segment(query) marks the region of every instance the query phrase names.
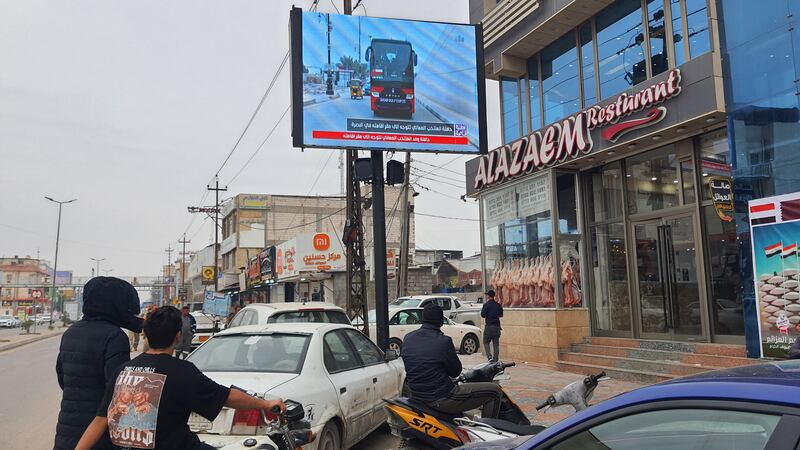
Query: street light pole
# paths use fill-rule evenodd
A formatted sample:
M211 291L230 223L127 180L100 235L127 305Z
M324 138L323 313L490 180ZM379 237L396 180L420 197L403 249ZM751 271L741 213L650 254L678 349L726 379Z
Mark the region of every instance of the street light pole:
M54 297L57 296L56 285L56 280L58 257L60 234L60 228L62 208L63 205L76 201L78 199L74 199L66 201L58 201L46 196L45 199L58 204L59 206L58 212L57 231L53 272L52 286L52 290L50 298L51 302L54 302ZM50 327L53 323L53 303L51 303L50 320ZM37 301L35 298L34 303L34 311L36 311Z
M99 258L101 259L93 258L89 258L92 260L96 262L96 270L95 272L96 276L100 276L100 262L105 260L107 258Z

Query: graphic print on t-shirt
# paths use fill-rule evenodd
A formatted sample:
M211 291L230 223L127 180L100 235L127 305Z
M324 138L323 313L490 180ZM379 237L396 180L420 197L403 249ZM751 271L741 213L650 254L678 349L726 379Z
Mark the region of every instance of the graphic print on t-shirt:
M147 367L126 367L118 376L115 383L113 395L107 411L108 426L112 442L118 446L139 449L155 449L156 430L159 404L166 379L166 375L153 372L155 368Z

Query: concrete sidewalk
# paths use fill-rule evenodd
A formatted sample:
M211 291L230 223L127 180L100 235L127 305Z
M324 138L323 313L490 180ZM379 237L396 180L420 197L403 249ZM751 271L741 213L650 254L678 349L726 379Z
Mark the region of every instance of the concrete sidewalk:
M517 366L506 370L511 379L500 382L509 392L512 398L524 411L534 424L551 425L575 413L571 406L560 406L537 414L536 406L545 400L548 396L574 381L582 379L585 375L557 371L551 367L542 365L528 364L522 361L516 361ZM645 386L644 384L610 379L599 384L589 405L591 405L619 394ZM469 368L486 361L482 353L466 356L460 356L463 366Z
M25 345L53 337L62 335L66 331L66 327L57 326L53 330L49 330L46 325L37 326L36 334L33 333L27 334L20 327L20 333L18 334L7 335L0 338L0 352L11 350Z

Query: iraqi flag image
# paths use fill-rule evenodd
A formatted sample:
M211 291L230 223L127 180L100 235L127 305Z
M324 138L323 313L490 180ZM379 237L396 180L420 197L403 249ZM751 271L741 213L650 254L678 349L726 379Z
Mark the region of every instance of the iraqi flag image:
M778 255L782 253L783 247L782 242L779 242L772 245L765 247L764 250L767 257Z
M798 244L794 243L783 248L781 253L783 258L798 254L797 253L797 245Z

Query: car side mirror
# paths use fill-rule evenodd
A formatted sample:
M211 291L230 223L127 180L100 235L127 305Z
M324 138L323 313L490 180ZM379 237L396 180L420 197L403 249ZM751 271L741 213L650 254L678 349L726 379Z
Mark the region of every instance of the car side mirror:
M399 356L396 350L391 349L387 349L385 353L385 359L384 357L385 362L389 362L395 360L399 358Z

